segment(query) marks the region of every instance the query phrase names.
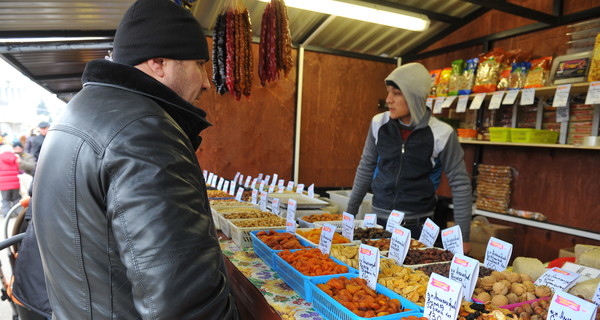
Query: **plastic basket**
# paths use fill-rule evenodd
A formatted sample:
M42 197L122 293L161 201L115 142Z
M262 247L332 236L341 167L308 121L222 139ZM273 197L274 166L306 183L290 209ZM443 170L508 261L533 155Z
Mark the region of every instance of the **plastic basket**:
M232 224L230 220L227 220L228 225L230 228L230 232L231 236L230 237L234 242L236 244L241 248L246 248L252 246L252 238L250 232L254 231L271 230L285 230L286 226L262 227L238 227Z
M291 265L276 254L274 256L275 268L278 274L283 280L287 284L308 302L312 302L312 297L310 285L311 279L327 277L331 276L307 276L301 273ZM349 273L334 275L339 276L343 275L346 276L356 275L356 269L352 268L346 264L335 258L330 256L333 261L337 263L348 267ZM299 250L291 250L292 252Z
M310 284L313 307L320 315L326 319L335 320L359 320L366 319L355 314L317 287L317 284L325 283L331 279L334 278L340 277L340 275L335 275L331 276L324 276L313 279ZM419 317L423 315L422 310L419 306L380 284L377 284L375 292L383 294L392 299L398 299L403 307L410 310L404 312L368 319L386 320L395 320L412 315ZM354 278L358 277L357 273L349 276L343 275L349 278Z
M511 142L511 136L512 128L504 127L491 127L487 129L489 129L490 137L490 141L495 142Z
M277 253L284 250L276 250L272 249L268 246L260 239L255 235L261 231L270 231L268 230L258 230L250 232L252 244L255 252L258 257L262 259L265 263L275 271L276 271L275 261L275 257ZM297 237L301 245L308 247L313 247L307 242ZM275 232L282 233L288 232L285 230L275 230Z
M556 143L557 138L559 133L555 131L524 128L513 128L511 135L511 141L519 143Z

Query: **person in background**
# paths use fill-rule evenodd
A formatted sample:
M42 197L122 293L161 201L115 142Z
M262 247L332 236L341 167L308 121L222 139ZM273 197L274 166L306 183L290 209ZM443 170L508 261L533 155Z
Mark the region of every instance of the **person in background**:
M115 34L112 60L93 60L87 64L82 78L83 88L68 104L61 119L54 122L43 144L35 174L32 197L32 223L36 232L53 319L238 319L238 314L211 213L202 171L195 153L201 142L199 133L210 125L203 110L193 105L211 85L206 70L210 56L208 44L201 26L190 12L168 0L138 0L125 12Z
M11 146L6 144L0 145L0 192L2 199L2 205L0 211L1 216L5 216L15 204L17 204L21 197L20 194L20 184L18 176L19 172L19 157L13 153Z
M30 154L34 157L36 161L39 159L39 154L47 133L49 129L50 125L47 121L43 121L38 124L39 130L39 134L35 136L31 139L31 143L29 151L25 151Z
M461 227L465 254L470 251L470 225L472 213L471 182L463 158L463 151L458 141L457 135L451 127L432 116L431 111L425 104L431 85L430 73L422 64L410 63L396 68L385 80L388 94L386 100L389 111L378 114L372 119L359 165L356 173L352 190L346 212L356 214L367 191L371 188L373 192L372 207L378 218L378 223L385 226L391 210L397 210L405 213L403 226L411 230L412 237L418 239L423 225L427 218L433 218L437 198L431 175L438 161L446 175L452 191L455 223Z
M13 145L13 151L18 157L20 161L19 164L19 170L29 175L33 176L35 169L36 163L35 159L31 154L25 153L22 144L19 142L15 142Z

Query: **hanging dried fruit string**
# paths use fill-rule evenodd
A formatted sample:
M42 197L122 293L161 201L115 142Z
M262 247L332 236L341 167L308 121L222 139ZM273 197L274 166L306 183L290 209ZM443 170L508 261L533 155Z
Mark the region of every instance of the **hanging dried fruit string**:
M283 0L271 0L266 7L262 17L259 53L259 77L263 86L268 82L271 82L280 76L281 71L286 77L293 66L293 61L291 49L292 45L287 12L287 8Z
M251 47L251 41L252 37L251 24L248 11L244 6L242 0L227 0L223 11L217 18L213 36L213 79L216 89L219 94L223 94L228 91L239 101L243 93L246 97L250 95L252 84L252 78L251 74L253 61Z

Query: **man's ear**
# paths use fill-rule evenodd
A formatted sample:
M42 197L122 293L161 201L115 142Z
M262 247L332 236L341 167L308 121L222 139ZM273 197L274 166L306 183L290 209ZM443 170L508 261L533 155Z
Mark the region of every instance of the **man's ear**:
M165 59L161 58L153 58L146 61L149 69L154 75L160 78L164 77L165 73L164 67L165 63Z

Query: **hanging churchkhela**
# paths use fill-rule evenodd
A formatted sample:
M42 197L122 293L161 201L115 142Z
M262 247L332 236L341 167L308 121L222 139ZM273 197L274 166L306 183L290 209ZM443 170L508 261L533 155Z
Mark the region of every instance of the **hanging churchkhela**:
M235 96L236 100L240 100L242 94L246 96L250 95L252 84L252 66L253 60L251 46L252 33L249 15L241 0L227 0L223 12L217 18L213 36L213 79L217 92L222 95L228 92Z
M287 9L283 0L271 0L266 7L262 17L260 41L259 54L259 62L258 71L260 80L263 87L267 82L271 82L280 76L281 71L286 77L293 66L291 35L289 29Z

